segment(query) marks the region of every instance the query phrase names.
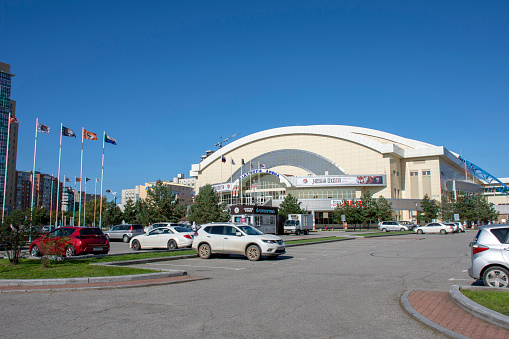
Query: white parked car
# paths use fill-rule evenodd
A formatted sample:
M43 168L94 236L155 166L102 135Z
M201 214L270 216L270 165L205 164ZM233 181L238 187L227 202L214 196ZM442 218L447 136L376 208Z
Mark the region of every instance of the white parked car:
M167 226L154 229L147 234L135 236L130 243L130 247L134 250L160 248L166 248L169 250L185 247L190 247L193 241L194 233L193 231L187 228L179 226Z
M228 223L213 223L203 225L198 231L194 238L192 246L193 250L197 251L200 257L204 259L210 258L212 254L237 254L246 256L250 261L257 261L263 256L275 257L282 254L286 253L284 241L278 236L263 233L253 227L246 224Z
M440 233L442 234L453 233L454 229L453 226L442 223L434 222L436 223L429 223L426 225L415 228L415 232L419 234L428 233Z

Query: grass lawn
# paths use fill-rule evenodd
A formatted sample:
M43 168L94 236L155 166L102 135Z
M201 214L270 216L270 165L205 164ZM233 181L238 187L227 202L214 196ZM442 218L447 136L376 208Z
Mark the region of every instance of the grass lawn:
M196 254L191 249L184 251L145 253L139 253L124 255L94 258L74 259L56 262L52 261L49 262L49 267L43 268L40 259L21 259L20 265L10 265L7 259L0 260L0 279L43 279L66 278L103 276L112 276L138 274L154 273L154 271L150 270L127 267L122 267L90 265L88 264L93 263L117 261L152 258L191 254Z
M464 295L473 301L487 308L507 316L509 316L509 292L499 291L484 291L464 290L460 290Z

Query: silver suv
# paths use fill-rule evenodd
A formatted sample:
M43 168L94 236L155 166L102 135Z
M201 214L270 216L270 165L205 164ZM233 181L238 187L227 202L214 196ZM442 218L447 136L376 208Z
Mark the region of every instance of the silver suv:
M257 261L263 256L275 257L285 253L285 245L283 241L280 237L263 233L253 227L246 224L230 223L212 223L203 225L197 232L193 240L192 249L198 252L199 256L204 259L210 258L212 254L237 254L246 256L250 261Z
M108 231L103 232L109 240L121 240L127 243L135 236L140 235L145 233L143 226L138 224L123 224L121 225L117 225L113 227Z
M397 221L383 221L379 223L378 229L382 231L382 232L393 231L407 231L409 230L409 226L405 225L401 222Z
M509 224L501 224L497 225L480 226L477 234L472 243L470 244L472 265L468 270L468 274L475 279L482 279L486 286L495 287L509 287Z

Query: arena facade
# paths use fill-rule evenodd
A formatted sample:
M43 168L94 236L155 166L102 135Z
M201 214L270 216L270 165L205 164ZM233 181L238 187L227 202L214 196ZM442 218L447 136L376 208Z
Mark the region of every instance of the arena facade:
M422 199L426 194L439 202L444 191L463 191L475 193L483 191L482 182L466 173L464 164L457 155L442 146L438 146L380 131L366 128L337 125L314 125L275 128L252 134L236 140L213 152L207 150L200 163L192 165L190 176L196 178L196 193L206 184L212 184L229 205L260 205L277 207L289 193L298 198L302 207L312 211L317 225L331 224L333 208L345 201L359 199L368 190L376 198L382 196L392 203L395 218L401 220L415 219Z

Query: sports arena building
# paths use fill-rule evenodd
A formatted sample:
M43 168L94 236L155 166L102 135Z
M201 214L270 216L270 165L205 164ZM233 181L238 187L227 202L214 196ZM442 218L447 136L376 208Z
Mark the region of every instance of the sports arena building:
M444 191L482 192L484 183L472 175L467 174L465 162L456 154L442 146L438 146L372 129L337 125L315 125L284 127L266 130L238 139L213 152L207 150L200 163L192 165L190 176L196 178L196 193L206 184L212 184L229 205L253 205L277 207L289 193L298 198L303 208L313 212L316 225L332 224L334 207L346 201L358 199L368 190L376 198L382 196L392 203L395 218L399 220L415 219L422 198L426 195L439 201Z

